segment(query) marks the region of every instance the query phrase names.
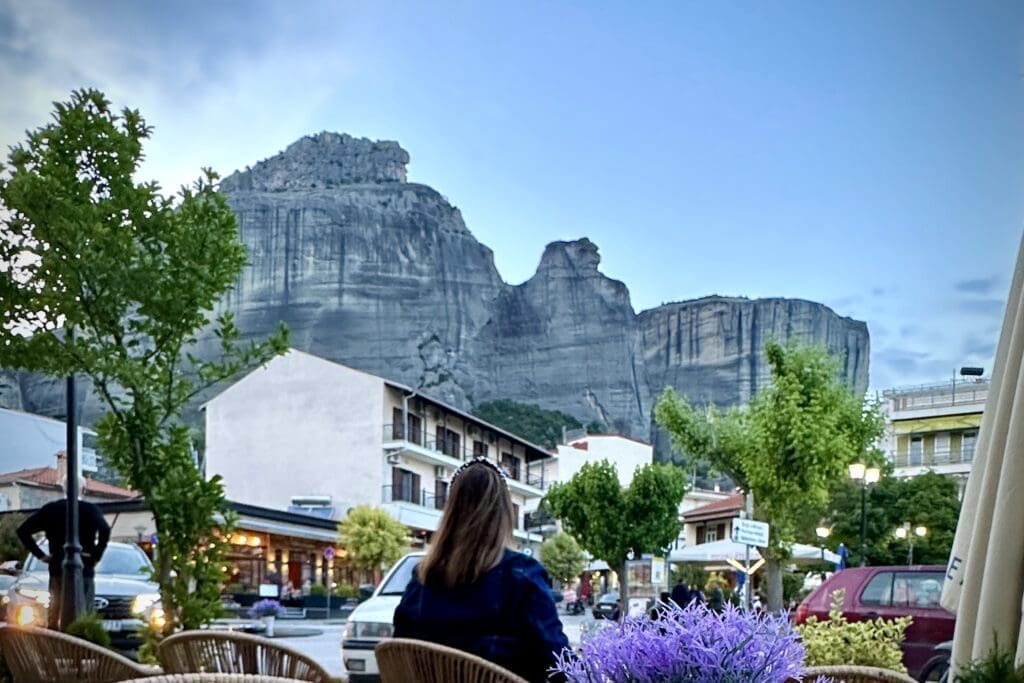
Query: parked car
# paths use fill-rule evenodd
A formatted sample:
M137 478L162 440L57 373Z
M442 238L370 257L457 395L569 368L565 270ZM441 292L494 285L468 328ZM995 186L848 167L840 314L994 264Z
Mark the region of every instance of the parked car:
M395 564L369 598L353 611L346 622L341 643L341 655L349 683L356 683L380 680L373 648L382 640L393 636L393 623L394 613L417 566L424 556L423 552L407 554Z
M601 619L606 618L614 620L618 620L621 613L621 602L618 593L610 592L602 595L592 609L593 616L597 619Z
M95 570L95 601L93 607L102 619L114 647L121 650L136 650L142 643L142 632L146 624L159 625L164 618L158 586L150 580L151 561L137 545L111 542ZM8 591L7 615L10 623L18 625L46 625L50 599L48 565L33 556L29 556L20 575ZM46 551L45 542L39 545Z
M0 621L6 621L6 617L7 607L10 599L7 593L17 578L17 574L0 573Z
M849 621L908 616L913 618L902 645L903 661L911 676L918 677L932 658L935 646L953 638L955 616L941 607L939 603L945 570L943 566L852 567L838 572L814 591L799 605L795 617L796 623L802 623L812 615L823 621L828 618L833 592L845 589L843 612Z

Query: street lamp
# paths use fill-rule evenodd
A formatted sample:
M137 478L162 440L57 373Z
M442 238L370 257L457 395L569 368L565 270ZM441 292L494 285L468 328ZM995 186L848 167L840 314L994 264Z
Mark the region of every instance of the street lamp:
M913 558L914 536L924 538L927 534L927 527L922 525L913 526L913 533L911 533L912 525L908 522L904 522L902 526L898 527L895 532L896 537L900 539L906 539L909 545L908 552L908 566L913 566Z
M855 463L849 465L848 471L851 478L861 483L861 532L860 536L861 556L861 567L866 566L866 494L867 486L875 483L879 480L881 472L879 468L875 467L868 467L862 463Z
M826 539L831 535L831 529L824 526L820 526L816 528L816 534L820 540L821 557L823 564L825 561L825 545Z

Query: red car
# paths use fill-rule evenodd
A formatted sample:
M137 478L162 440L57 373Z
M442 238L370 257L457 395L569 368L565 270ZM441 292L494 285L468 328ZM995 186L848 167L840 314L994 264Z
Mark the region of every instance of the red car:
M903 646L903 661L911 676L917 678L932 655L934 646L953 638L955 615L942 608L939 603L945 571L943 566L851 567L836 573L813 592L799 605L795 617L796 623L803 623L810 615L822 620L828 619L832 592L845 588L843 611L848 620L855 621L878 618L893 618L910 615L914 619L907 631Z

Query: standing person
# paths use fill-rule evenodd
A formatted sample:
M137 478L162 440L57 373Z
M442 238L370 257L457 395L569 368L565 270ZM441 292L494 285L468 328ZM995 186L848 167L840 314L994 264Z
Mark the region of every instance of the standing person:
M699 586L693 583L690 587L690 601L692 604L699 605L703 604L705 602L705 598Z
M470 460L455 470L440 526L424 559L419 564L394 614L394 636L430 641L469 652L508 669L531 681L545 681L558 653L569 645L550 592L548 574L535 559L508 549L514 524L512 504L504 474L492 463L482 458Z
M683 581L681 577L671 592L671 600L680 608L686 608L690 601L690 594L686 584Z
M716 613L721 613L724 608L725 598L722 589L717 585L715 585L710 594L708 601L708 606L710 610Z
M64 549L67 533L66 523L67 502L65 498L46 504L26 519L17 529L17 534L24 547L34 556L48 565L50 602L48 609L48 626L52 629L58 629L61 609L60 602L62 596ZM109 541L110 529L99 508L95 504L79 499L78 507L79 517L79 542L82 548L84 608L90 612L93 608L95 596L94 577L96 564L100 561ZM43 551L33 536L38 533L43 533L47 541L47 552ZM78 484L80 497L84 489L85 480L80 477Z

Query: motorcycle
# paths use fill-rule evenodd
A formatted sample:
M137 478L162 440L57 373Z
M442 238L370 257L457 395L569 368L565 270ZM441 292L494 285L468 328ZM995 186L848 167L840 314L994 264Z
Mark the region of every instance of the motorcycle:
M952 641L938 644L933 650L933 657L924 665L918 679L923 683L930 682L937 682L944 683L948 680L952 645Z
M585 607L582 599L578 598L577 599L566 603L565 608L567 615L579 615L585 613Z

